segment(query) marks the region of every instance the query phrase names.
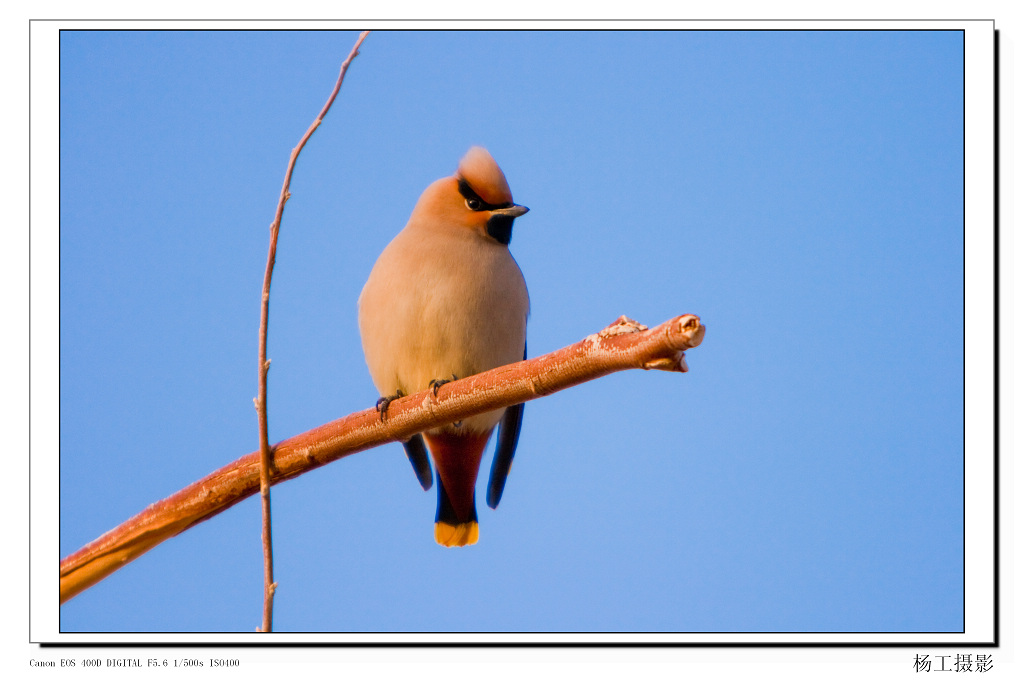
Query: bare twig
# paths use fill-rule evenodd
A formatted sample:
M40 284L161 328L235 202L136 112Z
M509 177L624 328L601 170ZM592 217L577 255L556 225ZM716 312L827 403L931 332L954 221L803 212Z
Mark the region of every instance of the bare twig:
M262 631L267 632L272 630L273 599L277 585L274 581L271 524L270 492L273 458L269 441L267 411L267 376L270 363L266 354L271 279L276 257L276 250L279 231L285 205L290 196L289 185L298 156L327 113L339 92L349 65L358 54L359 48L369 32L364 30L360 35L349 55L342 65L334 88L323 108L291 153L273 222L270 227L270 241L263 283L259 345L258 372L258 396L254 401L258 416L260 452L260 485L262 516L262 537L264 553L264 602Z
M704 327L695 315L683 315L650 329L623 317L604 330L577 343L540 357L513 364L442 385L435 398L430 389L391 402L385 422L373 408L349 415L276 444L273 449L272 483L284 481L353 453L397 440L405 440L414 434L484 412L531 400L623 369L638 368L686 372L684 351L702 343ZM167 539L215 515L260 490L260 452L252 452L157 503L60 561L60 598L62 603Z

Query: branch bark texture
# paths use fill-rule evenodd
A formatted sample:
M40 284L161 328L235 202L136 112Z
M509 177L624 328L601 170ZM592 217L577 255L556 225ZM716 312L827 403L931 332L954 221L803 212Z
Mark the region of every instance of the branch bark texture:
M287 480L348 455L488 411L529 401L617 371L635 368L687 372L684 352L701 344L705 329L696 315L682 315L650 329L623 316L609 327L576 343L540 357L505 366L442 385L436 397L430 389L391 402L384 421L374 408L357 412L285 440L273 446L272 484ZM254 451L162 500L60 561L60 600L66 601L165 540L213 516L260 490L260 453Z

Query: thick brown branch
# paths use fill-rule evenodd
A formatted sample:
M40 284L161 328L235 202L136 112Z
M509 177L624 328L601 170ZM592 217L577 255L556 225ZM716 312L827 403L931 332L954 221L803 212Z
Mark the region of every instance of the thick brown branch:
M696 316L684 314L650 330L624 317L605 329L561 350L442 385L435 398L431 389L392 401L385 420L372 408L336 420L276 444L273 449L272 483L283 481L356 452L398 440L404 440L417 433L487 411L524 402L630 367L686 372L685 351L701 344L705 329ZM260 490L260 453L254 451L148 508L60 562L60 594L62 603L165 540L245 499Z
M343 63L335 85L326 103L290 155L273 222L270 228L270 240L262 290L258 353L258 395L254 402L257 411L261 460L260 465L260 482L262 521L262 539L264 554L264 601L262 631L269 632L272 627L273 598L276 587L273 574L270 491L273 462L271 447L269 443L267 409L267 374L270 366L266 354L271 280L276 258L278 236L285 205L290 196L290 182L298 156L329 110L339 92L348 68L369 32L364 30L360 35L347 58Z

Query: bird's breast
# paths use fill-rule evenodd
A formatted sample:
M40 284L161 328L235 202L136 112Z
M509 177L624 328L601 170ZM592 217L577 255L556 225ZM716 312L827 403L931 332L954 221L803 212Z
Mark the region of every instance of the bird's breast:
M427 388L432 379L461 378L522 359L529 302L525 281L508 249L474 235L445 239L429 235L410 235L408 227L384 250L373 269L359 301L359 322L366 360L375 383L382 396L399 389L410 394ZM497 412L475 426L488 430L501 415Z

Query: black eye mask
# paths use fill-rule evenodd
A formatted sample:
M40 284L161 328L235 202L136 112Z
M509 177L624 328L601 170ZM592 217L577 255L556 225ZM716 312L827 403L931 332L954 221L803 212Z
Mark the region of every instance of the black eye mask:
M510 243L514 216L497 214L490 217L487 223L487 231L488 235L505 246ZM508 208L515 205L511 202L506 202L502 204L490 204L479 197L465 180L460 178L458 184L460 194L466 199L467 207L474 211L491 211Z
M465 179L458 178L458 188L460 193L467 201L471 205L470 208L475 211L490 211L498 209L507 208L513 206L513 202L506 202L502 204L490 204L483 200L471 187Z

